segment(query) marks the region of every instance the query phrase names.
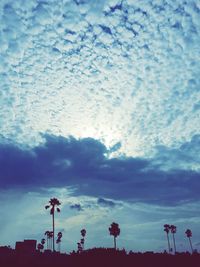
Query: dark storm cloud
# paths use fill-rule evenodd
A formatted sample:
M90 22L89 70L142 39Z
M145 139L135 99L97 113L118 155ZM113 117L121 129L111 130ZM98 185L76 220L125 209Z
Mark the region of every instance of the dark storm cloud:
M42 187L59 187L72 186L74 189L74 195L85 195L98 197L101 203L104 198L129 201L137 201L167 205L197 200L200 199L199 191L200 185L200 175L199 171L193 171L189 169L174 168L168 169L157 168L158 155L153 159L147 159L127 157L110 159L105 156L109 152L103 144L98 141L91 138L87 138L78 140L72 137L68 138L45 135L46 143L36 147L31 150L25 150L11 144L0 144L0 184L1 188L12 188L16 187L28 190L38 190ZM194 140L186 144L182 149L192 155L193 147L196 151L199 137L195 136ZM177 158L181 159L182 155L178 149L173 151ZM166 160L167 155L164 159L160 157L162 161ZM163 163L160 161L159 166Z

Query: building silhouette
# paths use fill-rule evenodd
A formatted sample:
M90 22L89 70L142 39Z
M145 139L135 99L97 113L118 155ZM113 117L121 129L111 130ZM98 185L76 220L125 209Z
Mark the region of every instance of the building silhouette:
M35 240L31 240L27 239L23 241L17 241L15 245L15 248L16 252L27 253L35 253L36 251L36 247L37 241Z

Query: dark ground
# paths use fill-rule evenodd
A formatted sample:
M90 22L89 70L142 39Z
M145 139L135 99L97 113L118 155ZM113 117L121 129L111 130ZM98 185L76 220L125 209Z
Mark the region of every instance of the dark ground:
M155 253L151 252L141 253L128 253L124 250L120 251L116 251L112 249L96 248L82 252L81 254L73 253L69 254L49 253L41 253L37 252L33 253L20 253L14 250L0 247L0 266L3 267L16 267L47 267L45 266L52 267L91 267L101 267L99 266L106 267L149 267L200 267L200 254L196 253L192 255L188 253L178 253L175 255L170 255L166 253Z

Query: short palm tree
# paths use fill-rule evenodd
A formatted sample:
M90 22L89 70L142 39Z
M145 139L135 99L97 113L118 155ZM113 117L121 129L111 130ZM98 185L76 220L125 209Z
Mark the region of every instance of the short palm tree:
M58 212L60 212L60 210L57 206L61 205L61 204L57 198L51 198L49 202L49 205L47 205L46 204L45 209L51 208L50 211L51 216L52 214L52 218L53 232L53 251L55 251L55 209Z
M121 235L120 234L120 229L118 224L114 222L113 222L109 228L110 235L113 235L114 239L114 247L116 250L116 240L117 236Z
M40 242L37 246L37 248L39 251L40 253L44 248L44 247Z
M81 232L81 236L82 236L81 242L80 242L82 246L82 250L84 250L84 246L85 240L86 231L87 230L83 229L79 232Z
M168 250L170 254L170 246L169 237L170 225L169 224L165 224L164 227L164 231L166 232L168 244Z
M44 249L44 245L46 241L45 238L42 238L41 243L43 246Z
M77 252L80 253L82 252L82 246L80 242L78 242L77 245Z
M45 233L47 241L46 243L47 245L47 250L50 249L50 237L51 239L50 231L46 231Z
M57 238L56 242L58 246L58 250L60 253L61 248L61 244L62 232L60 232L57 234Z
M171 232L173 236L174 249L174 253L176 253L176 247L175 238L175 234L177 231L177 227L175 225L171 225L170 228Z
M192 235L192 231L189 229L188 228L185 232L185 233L188 238L190 244L191 250L192 254L193 252L193 248L191 240Z
M51 250L52 250L53 238L53 231L50 231L49 235L50 249Z

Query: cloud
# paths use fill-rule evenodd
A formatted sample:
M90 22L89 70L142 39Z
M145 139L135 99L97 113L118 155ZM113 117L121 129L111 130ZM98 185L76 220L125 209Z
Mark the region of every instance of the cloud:
M179 149L169 148L167 148L163 146L159 146L156 148L156 152L154 157L153 166L159 168L163 169L186 170L191 170L198 171L199 173L200 167L200 157L198 151L200 144L200 135L194 135L190 141L184 143L184 144L180 145Z
M70 206L70 208L78 211L82 211L83 209L81 205L79 204L74 204Z
M0 62L1 97L0 125L3 136L21 144L25 143L33 146L40 143L40 132L48 132L52 134L67 136L71 135L77 138L90 137L100 139L109 148L120 142L121 146L118 153L134 156L150 155L155 145L172 146L178 147L180 143L188 142L192 136L199 133L199 119L198 112L199 98L198 89L200 84L199 65L198 61L200 36L199 29L199 4L193 1L155 1L92 1L63 1L58 4L55 0L49 1L41 1L31 0L26 3L21 0L16 1L2 0L0 6L0 44L1 54Z
M106 206L112 208L116 205L113 201L104 199L105 198L98 198L97 203L98 204L104 206Z
M163 205L169 205L199 200L199 169L189 168L196 165L195 152L199 143L199 137L195 136L191 142L181 146L180 150L173 150L168 153L161 153L160 159L158 155L149 159L128 157L116 158L107 158L108 151L104 145L100 142L91 138L80 139L59 137L51 135L44 135L45 143L31 149L20 148L10 143L2 143L0 147L0 159L1 165L0 182L1 188L16 188L26 190L39 190L43 188L60 187L70 187L74 196L86 195L99 198L98 204L109 204L109 200L105 200L106 198L131 202L137 201L147 203L151 203ZM185 152L190 156L191 162L187 168L182 168L185 161ZM175 169L175 164L171 158L172 153L174 155L178 164ZM192 158L194 158L194 162L192 165Z

